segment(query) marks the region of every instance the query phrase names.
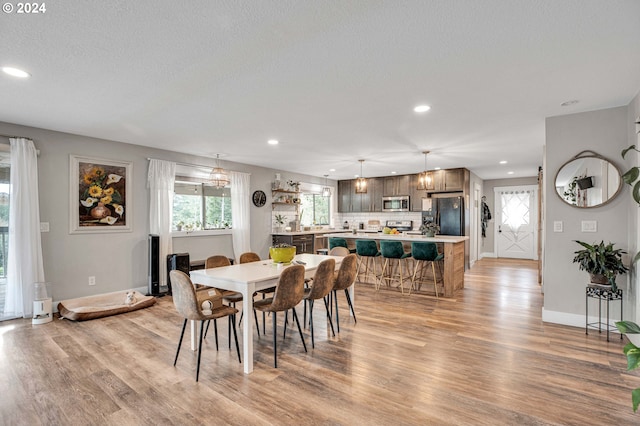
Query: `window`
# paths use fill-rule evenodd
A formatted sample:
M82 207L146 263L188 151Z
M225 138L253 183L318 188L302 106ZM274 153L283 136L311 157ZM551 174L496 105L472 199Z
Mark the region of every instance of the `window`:
M301 193L301 204L300 208L301 214L301 223L307 225L329 225L330 200L330 196L322 196L321 194L311 193Z
M179 181L177 178L174 187L173 220L172 229L177 230L184 230L215 229L228 227L232 227L231 204L230 188L217 188L206 185L200 182Z

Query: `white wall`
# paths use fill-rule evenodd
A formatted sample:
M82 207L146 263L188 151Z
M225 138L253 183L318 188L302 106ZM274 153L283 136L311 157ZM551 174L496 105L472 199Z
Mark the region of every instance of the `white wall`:
M561 116L546 118L545 183L546 195L545 204L545 247L543 269L544 297L543 321L553 322L584 327L585 303L585 286L589 280L587 273L579 270L577 265L572 262L574 252L580 248L573 240L582 240L589 243L602 241L613 242L618 248L629 249L629 236L631 231L628 225L629 209L629 192L627 187L610 203L600 207L583 209L567 205L555 194L554 179L559 167L583 150L591 150L605 157L622 169L621 150L628 145L628 112L626 106ZM625 291L625 312L630 313L628 274L617 278L618 286ZM597 221L597 233L580 232L582 220ZM611 303L611 318L619 318L619 303ZM562 221L564 231L560 233L553 232L553 221ZM590 312L596 312L592 306Z
M38 164L41 221L50 223L50 232L42 233L43 257L46 280L52 282L52 294L55 301L134 288L147 288L148 253L147 240L149 229L149 194L146 186L148 166L147 157L193 164L214 166L215 159L194 156L140 146L0 122L0 134L31 138L40 152ZM133 162L133 190L127 205L132 223L132 232L103 234L69 234L69 154ZM266 259L271 239L271 184L276 172L280 172L284 180L291 179L313 183L324 184L325 179L225 161L221 161L222 167L251 174L251 192L260 189L268 195L268 203L259 209L251 204L251 249ZM209 254L222 253L232 255L230 234L218 237L190 237L176 238L176 252L188 251L191 247L197 254L192 258L198 258L210 248ZM96 286L88 286L88 276L96 276ZM0 143L8 143L8 139L2 138ZM336 186L335 181L329 181L330 185Z

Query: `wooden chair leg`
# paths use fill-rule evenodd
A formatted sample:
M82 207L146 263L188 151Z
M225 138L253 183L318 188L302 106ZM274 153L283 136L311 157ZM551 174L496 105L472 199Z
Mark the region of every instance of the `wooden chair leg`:
M175 366L177 362L178 357L180 352L181 346L183 339L187 323L188 320L185 318L183 325L179 342L174 361L173 365Z

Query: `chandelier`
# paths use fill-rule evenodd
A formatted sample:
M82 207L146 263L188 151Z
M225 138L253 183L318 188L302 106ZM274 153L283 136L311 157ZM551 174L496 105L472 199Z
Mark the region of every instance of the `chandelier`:
M427 154L431 151L423 151L424 157L424 169L423 173L420 173L418 179L418 184L417 189L420 190L427 190L429 187L431 183L431 177L428 171L427 170Z
M219 154L217 154L217 165L212 170L209 177L209 184L215 187L219 188L223 188L229 185L230 181L228 174L224 169L220 167Z
M356 178L355 188L355 192L358 193L367 193L367 182L363 175L362 170L362 165L365 160L363 159L359 159L361 171L359 176L357 180Z
M327 179L328 175L326 174L324 175L325 179L325 185L322 190L322 196L327 197L331 196L331 187L329 187L327 183Z

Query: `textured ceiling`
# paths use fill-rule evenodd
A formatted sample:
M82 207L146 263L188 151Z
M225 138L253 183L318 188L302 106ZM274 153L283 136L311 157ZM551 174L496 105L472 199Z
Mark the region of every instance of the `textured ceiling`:
M357 159L364 159L364 176L420 172L424 167L423 150L430 150L427 168L467 167L484 179L535 175L542 162L545 117L628 104L640 88L640 1L591 0L305 1L167 1L163 0L69 1L46 3L47 12L39 15L0 15L0 66L17 66L33 74L27 81L0 75L0 121L9 122L212 157L218 152L226 160L339 179L350 178L361 170ZM411 109L422 102L431 105L432 111L418 116ZM565 108L559 104L575 98L581 102ZM272 137L281 141L275 148L265 142Z

